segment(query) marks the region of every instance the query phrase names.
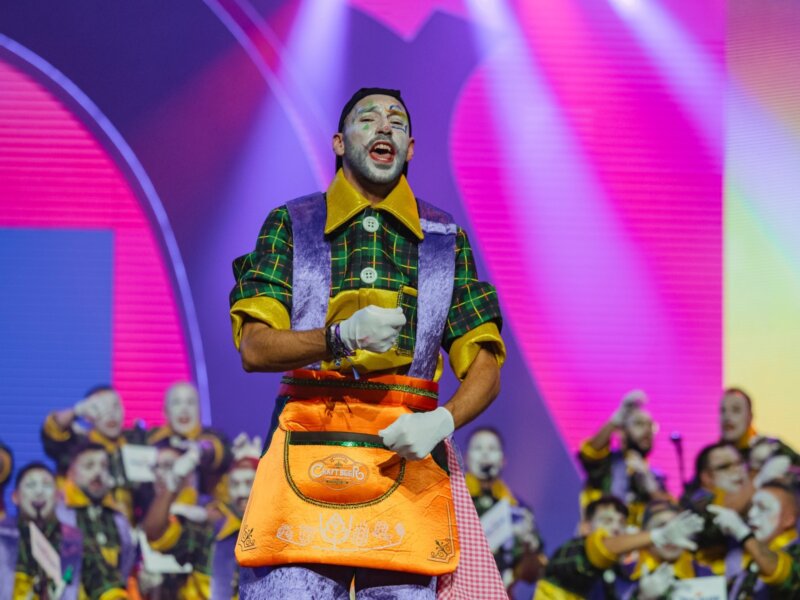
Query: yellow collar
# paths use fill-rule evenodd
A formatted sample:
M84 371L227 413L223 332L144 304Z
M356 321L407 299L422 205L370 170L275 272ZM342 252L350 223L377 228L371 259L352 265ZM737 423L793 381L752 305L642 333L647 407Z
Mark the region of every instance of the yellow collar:
M792 528L780 534L769 543L769 549L774 552L783 549L799 537L796 529Z
M501 479L497 479L492 483L491 490L491 495L498 500L507 500L511 506L517 506L517 501L513 494L506 484ZM477 497L481 495L482 491L481 481L473 474L468 472L466 475L466 480L468 491L472 497Z
M82 508L91 506L96 504L71 480L66 479L64 483L64 502L68 508ZM115 502L110 492L108 492L99 504L116 511L119 511L119 507Z
M694 561L691 553L684 551L673 564L675 575L677 579L687 579L695 577ZM636 581L640 578L642 569L646 564L652 573L663 561L646 550L642 550L639 554L639 558L631 578Z
M755 429L751 424L746 431L739 440L735 444L738 449L742 450L747 448L750 446L751 440L757 436L757 433Z
M241 525L241 520L224 502L215 502L215 508L226 518L216 536L216 540L220 541L230 536L239 532Z
M372 205L346 179L340 168L326 192L327 213L324 233L329 234L363 210ZM377 210L382 210L391 214L407 227L419 240L423 239L416 199L405 177L401 176L398 183L385 199L373 207Z
M114 439L109 438L98 431L92 428L88 435L89 441L102 445L109 454L113 454L125 443L125 439L121 434L118 438Z

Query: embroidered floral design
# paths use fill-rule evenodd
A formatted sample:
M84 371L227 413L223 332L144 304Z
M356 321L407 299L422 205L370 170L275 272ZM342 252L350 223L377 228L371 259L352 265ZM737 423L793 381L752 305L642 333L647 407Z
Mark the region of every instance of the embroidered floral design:
M403 524L398 521L391 531L389 524L384 521L376 521L372 527L367 521L355 522L352 515L345 519L338 511L326 517L323 513L318 513L318 523L312 525L305 523L293 526L287 523L280 525L275 534L277 538L293 546L306 547L310 546L318 550L338 552L372 551L395 547L401 544L405 536L406 530Z

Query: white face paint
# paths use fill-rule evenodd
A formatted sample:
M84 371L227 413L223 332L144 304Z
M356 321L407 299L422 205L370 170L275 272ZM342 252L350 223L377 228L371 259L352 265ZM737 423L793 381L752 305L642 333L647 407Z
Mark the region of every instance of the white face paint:
M179 383L174 385L168 390L165 400L165 411L168 423L172 430L180 435L185 436L198 428L200 423L199 408L199 397L196 388L188 383Z
M88 450L79 455L70 466L69 476L75 485L79 488L90 498L99 502L110 490L112 483L112 478L109 471L109 459L107 453L103 450Z
M746 399L739 392L729 392L723 396L720 407L720 419L721 435L722 439L729 442L736 443L745 435L751 424L752 420L752 415Z
M14 499L18 506L21 514L26 518L37 521L49 518L53 515L56 501L56 486L54 476L47 471L39 468L27 472L21 480L14 494Z
M228 479L228 490L231 506L237 514L240 518L244 513L255 476L256 472L253 468L247 467L238 467L229 472Z
M413 141L409 134L409 120L405 109L399 101L391 96L379 95L372 95L364 98L355 105L346 119L343 132L344 152L344 162L356 174L367 181L377 184L387 184L399 178L407 161L413 153Z
M605 505L598 508L589 523L590 527L590 534L600 529L604 529L611 537L624 533L626 525L626 519L613 505Z
M724 491L728 493L735 493L739 491L746 481L747 476L747 472L745 464L740 454L735 448L728 447L714 449L710 454L708 460L708 469L711 474L712 482L713 487Z
M656 427L650 412L640 408L635 408L629 412L624 421L623 430L626 438L633 442L636 448L647 454L652 448Z
M500 441L496 435L489 431L479 431L470 438L467 453L467 465L469 472L479 479L484 480L496 479L501 473L504 462L504 452Z
M672 545L666 545L662 548L659 548L654 545L648 549L652 554L663 561L671 563L676 561L684 551L681 547ZM678 513L671 510L663 510L649 519L646 530L649 531L665 525L677 516Z
M748 513L748 521L753 531L755 537L758 541L768 542L777 534L781 532L777 531L780 520L781 512L781 503L778 497L766 489L760 489L754 495L752 501L752 505Z
M93 422L93 424L97 431L106 437L111 439L115 439L121 435L124 415L120 397L118 393L112 390L104 390L92 395L91 397L96 404L97 410L97 416Z

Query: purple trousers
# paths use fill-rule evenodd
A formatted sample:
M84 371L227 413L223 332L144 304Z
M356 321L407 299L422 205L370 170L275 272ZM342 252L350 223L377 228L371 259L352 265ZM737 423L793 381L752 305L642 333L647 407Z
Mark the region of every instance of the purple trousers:
M350 600L350 583L355 576L356 599L361 600L436 600L436 577L374 569L364 569L327 565L306 564L271 568L242 568L239 588L240 600Z

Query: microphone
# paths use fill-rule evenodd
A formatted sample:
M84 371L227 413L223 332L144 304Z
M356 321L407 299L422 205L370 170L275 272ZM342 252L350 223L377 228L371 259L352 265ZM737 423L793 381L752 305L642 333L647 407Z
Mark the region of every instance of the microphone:
M687 483L685 475L685 467L683 450L682 439L682 435L680 431L673 431L670 435L670 439L674 446L678 462L679 475L683 486L686 486Z

